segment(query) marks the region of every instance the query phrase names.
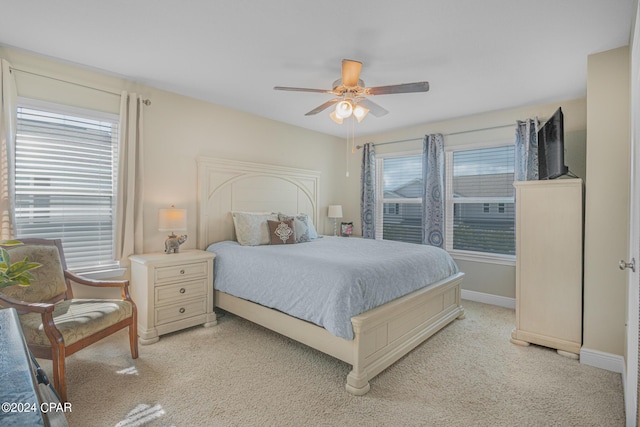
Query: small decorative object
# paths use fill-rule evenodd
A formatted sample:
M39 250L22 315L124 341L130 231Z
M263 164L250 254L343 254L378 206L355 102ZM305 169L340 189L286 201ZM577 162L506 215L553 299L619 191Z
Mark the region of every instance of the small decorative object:
M5 240L0 242L0 272L0 289L7 287L16 285L23 286L29 286L35 278L29 270L37 268L41 266L41 263L30 262L26 256L24 260L16 262L12 264L10 260L9 252L3 247L22 245L23 243L17 240Z
M333 219L334 221L334 231L333 235L337 237L337 222L336 222L338 218L342 218L343 215L342 210L342 206L340 205L330 205L328 208L328 217Z
M353 222L342 222L341 225L341 235L344 237L349 237L353 232Z
M186 235L176 235L173 231L181 231L187 229L186 209L175 208L173 204L170 208L159 209L158 220L158 227L159 231L170 231L171 233L165 241L165 254L179 253L180 245L186 241L188 236Z
M179 253L179 249L180 245L186 241L188 236L186 235L182 235L178 236L172 233L165 241L165 253L169 254L172 253Z

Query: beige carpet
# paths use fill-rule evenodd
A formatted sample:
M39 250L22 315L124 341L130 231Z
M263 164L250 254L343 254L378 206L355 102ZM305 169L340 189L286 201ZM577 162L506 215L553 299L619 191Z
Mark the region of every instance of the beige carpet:
M140 359L130 360L126 332L117 334L68 358L67 369L68 392L73 412L67 415L71 426L264 426L345 426L356 425L379 426L624 426L624 416L621 375L584 365L539 346L519 347L508 342L515 320L513 310L465 301L466 319L456 321L371 381L371 390L366 396L356 397L345 392L344 385L350 366L232 315L221 318L218 326L210 328L197 327L162 337L158 343L140 347ZM42 361L44 368L50 370L50 363Z

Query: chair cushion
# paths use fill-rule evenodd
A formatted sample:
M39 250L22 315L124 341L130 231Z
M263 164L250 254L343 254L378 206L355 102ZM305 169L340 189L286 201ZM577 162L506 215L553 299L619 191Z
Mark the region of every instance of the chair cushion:
M129 301L106 299L72 299L57 303L53 315L55 325L62 335L66 346L70 345L82 339L102 330L127 318L132 316L132 306ZM25 338L29 345L50 346L50 342L44 331L41 314L36 313L29 313L19 316Z
M16 262L28 257L30 261L42 264L40 267L30 271L35 277L29 286L24 287L20 286L13 286L2 289L2 293L16 299L29 302L46 302L66 292L67 288L59 252L57 247L53 245L42 245L30 244L22 246L16 246L9 249L9 253L11 262Z

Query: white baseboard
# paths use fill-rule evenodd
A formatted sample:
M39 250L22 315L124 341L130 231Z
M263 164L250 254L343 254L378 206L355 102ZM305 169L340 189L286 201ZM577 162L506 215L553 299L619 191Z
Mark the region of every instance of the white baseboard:
M618 355L603 352L582 347L580 353L580 363L618 373L624 373L625 367L623 357ZM461 298L464 299L507 308L515 309L515 299L507 297L500 296L474 291L461 289Z
M512 309L515 309L515 298L512 298L495 295L474 291L462 289L461 292L461 298L467 300L479 302L487 304L499 306Z
M582 347L580 353L580 363L591 366L622 374L625 369L624 362L624 358L621 356L590 349Z

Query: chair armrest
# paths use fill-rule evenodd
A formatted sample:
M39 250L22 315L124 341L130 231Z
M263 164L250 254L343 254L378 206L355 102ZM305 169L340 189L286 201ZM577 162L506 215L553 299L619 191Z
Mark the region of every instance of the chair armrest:
M49 313L54 311L54 304L48 303L31 303L24 301L18 300L7 296L3 294L0 294L0 302L2 306L7 307L14 307L21 315L27 312L40 313Z
M117 287L121 288L122 292L122 299L125 300L132 301L129 292L129 280L101 280L91 279L83 277L71 272L72 271L64 270L65 279L66 278L76 283L83 285L95 287Z

